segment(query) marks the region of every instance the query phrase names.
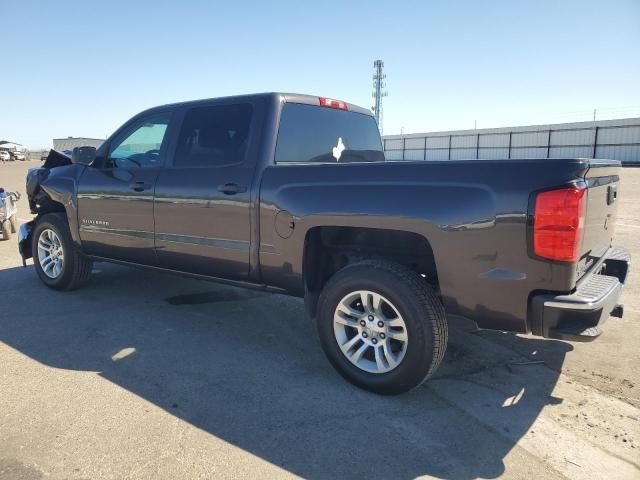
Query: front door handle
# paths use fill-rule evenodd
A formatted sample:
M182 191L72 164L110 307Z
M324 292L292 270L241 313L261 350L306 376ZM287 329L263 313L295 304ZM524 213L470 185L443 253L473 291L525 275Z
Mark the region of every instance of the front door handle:
M226 195L233 195L238 193L242 193L246 192L247 188L248 187L238 185L233 183L226 183L228 184L221 185L218 187L218 191L225 194Z
M137 192L141 192L143 191L151 188L151 185L146 183L143 181L136 181L129 185L130 189L131 189Z

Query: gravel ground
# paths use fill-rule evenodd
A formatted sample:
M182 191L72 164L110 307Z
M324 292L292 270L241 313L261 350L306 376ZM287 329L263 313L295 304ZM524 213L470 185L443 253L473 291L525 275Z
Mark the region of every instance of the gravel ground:
M495 332L473 333L469 325L455 325L443 366L435 379L408 395L382 398L351 387L334 372L322 354L313 325L304 320L301 300L105 264L97 264L91 283L79 292L57 293L42 286L31 266L22 269L15 242L0 242L0 479L205 478L363 478L502 478L640 479L640 302L638 276L633 274L624 295L625 319L609 319L602 337L593 343L577 344ZM624 169L616 240L640 259L640 169ZM0 164L0 186L24 191L24 175L35 162ZM26 196L20 203L20 218L29 218ZM515 365L537 359L544 364Z

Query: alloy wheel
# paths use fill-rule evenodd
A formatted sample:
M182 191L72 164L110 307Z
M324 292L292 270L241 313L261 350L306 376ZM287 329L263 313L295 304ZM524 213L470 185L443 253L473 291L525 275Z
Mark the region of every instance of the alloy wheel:
M61 240L54 230L46 228L42 231L38 239L37 250L39 262L42 269L46 276L52 279L56 279L61 275L64 265L64 252Z
M398 310L391 301L379 294L368 290L359 290L347 294L337 305L334 315L334 332L336 341L343 354L353 364L366 372L379 374L388 372L396 368L402 361L406 353L408 342L408 334L405 322Z

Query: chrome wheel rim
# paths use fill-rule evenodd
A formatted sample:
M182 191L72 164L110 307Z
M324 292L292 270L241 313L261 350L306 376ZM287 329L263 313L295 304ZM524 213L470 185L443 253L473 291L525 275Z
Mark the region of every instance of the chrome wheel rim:
M58 278L62 272L64 265L64 253L61 240L54 230L50 229L44 229L40 234L37 245L39 263L46 276L52 279Z
M396 368L402 361L406 353L408 342L408 334L405 322L397 308L385 297L377 293L366 290L359 290L348 294L337 305L334 315L334 332L336 341L341 351L348 360L357 367L367 372L379 374L388 372Z

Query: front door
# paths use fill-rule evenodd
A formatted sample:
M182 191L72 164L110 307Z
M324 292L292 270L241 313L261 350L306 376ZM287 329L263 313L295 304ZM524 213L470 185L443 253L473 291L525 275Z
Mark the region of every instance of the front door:
M155 209L156 248L159 265L171 269L229 279L241 280L248 278L250 249L250 185L253 177L254 163L250 158L252 106L248 104L218 104L187 109L178 136L172 162L161 172L156 186Z
M166 137L170 116L168 112L153 115L135 120L111 141L106 157L94 167L87 168L79 181L78 190L78 207L80 235L85 251L90 254L108 258L148 265L156 265L154 245L154 221L153 202L155 185L166 154Z

